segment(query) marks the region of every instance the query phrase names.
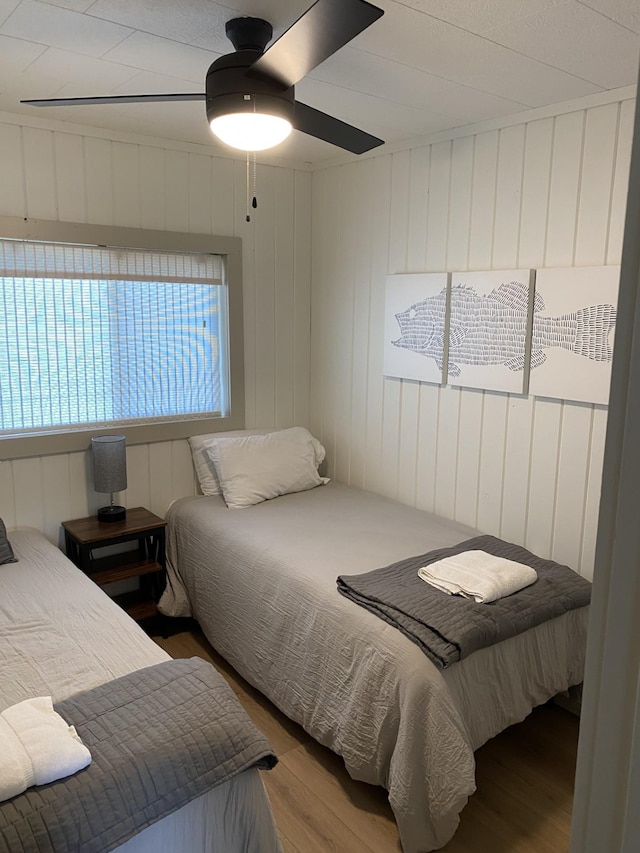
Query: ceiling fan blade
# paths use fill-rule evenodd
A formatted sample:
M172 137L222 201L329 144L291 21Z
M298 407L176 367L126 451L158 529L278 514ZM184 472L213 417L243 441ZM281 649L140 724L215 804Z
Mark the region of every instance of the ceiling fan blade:
M205 100L205 93L173 93L169 94L155 94L133 95L89 97L69 98L60 98L37 100L21 100L20 103L41 107L104 104L136 103L155 102L188 101Z
M383 14L383 10L363 0L318 0L251 65L248 75L264 75L276 80L285 88L293 86L313 69L369 26Z
M294 127L305 133L333 144L356 154L361 154L383 144L384 140L378 138L323 112L295 100L294 105Z

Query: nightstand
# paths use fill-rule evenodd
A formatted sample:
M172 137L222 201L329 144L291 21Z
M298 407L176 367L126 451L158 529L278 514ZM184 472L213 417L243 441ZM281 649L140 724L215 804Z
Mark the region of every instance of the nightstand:
M111 523L99 522L96 516L62 522L65 533L65 545L67 556L96 583L101 586L133 578L139 578L139 589L114 596L114 600L138 622L158 614L156 603L162 593L165 583L165 535L166 521L142 507L127 509L126 519ZM97 551L130 542L135 547L116 553L101 555Z

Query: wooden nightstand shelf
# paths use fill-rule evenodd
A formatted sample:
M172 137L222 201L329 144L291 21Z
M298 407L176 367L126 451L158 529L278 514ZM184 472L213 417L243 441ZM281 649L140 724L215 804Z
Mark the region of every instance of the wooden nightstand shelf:
M122 521L110 523L102 523L94 516L62 522L65 533L65 545L67 556L96 583L101 586L133 578L139 578L139 589L114 596L114 600L128 612L137 622L158 614L156 604L165 586L165 535L166 521L142 507L127 510L126 518ZM97 556L96 551L129 542L134 543L135 548L106 556Z

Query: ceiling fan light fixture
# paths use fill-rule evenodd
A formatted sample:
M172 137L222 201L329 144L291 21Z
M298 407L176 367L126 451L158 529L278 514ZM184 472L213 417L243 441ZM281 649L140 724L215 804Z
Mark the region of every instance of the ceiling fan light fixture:
M286 139L291 132L292 126L291 122L280 116L256 112L235 112L217 116L210 120L211 131L224 143L238 149L248 151L259 151L268 149L277 145Z

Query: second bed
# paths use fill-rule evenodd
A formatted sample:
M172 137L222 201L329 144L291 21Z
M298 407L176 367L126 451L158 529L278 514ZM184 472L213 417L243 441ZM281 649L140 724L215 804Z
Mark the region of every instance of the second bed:
M474 750L508 726L523 720L534 707L582 680L589 607L579 607L516 636L476 652L444 670L437 667L402 633L336 592L336 576L360 574L430 550L454 545L473 536L476 531L374 494L332 482L305 492L285 495L241 510L229 510L221 496L187 497L176 502L167 514L169 582L160 606L167 615L195 617L212 645L249 681L316 740L341 755L352 778L386 787L405 853L422 853L442 847L454 834L462 808L474 790Z

